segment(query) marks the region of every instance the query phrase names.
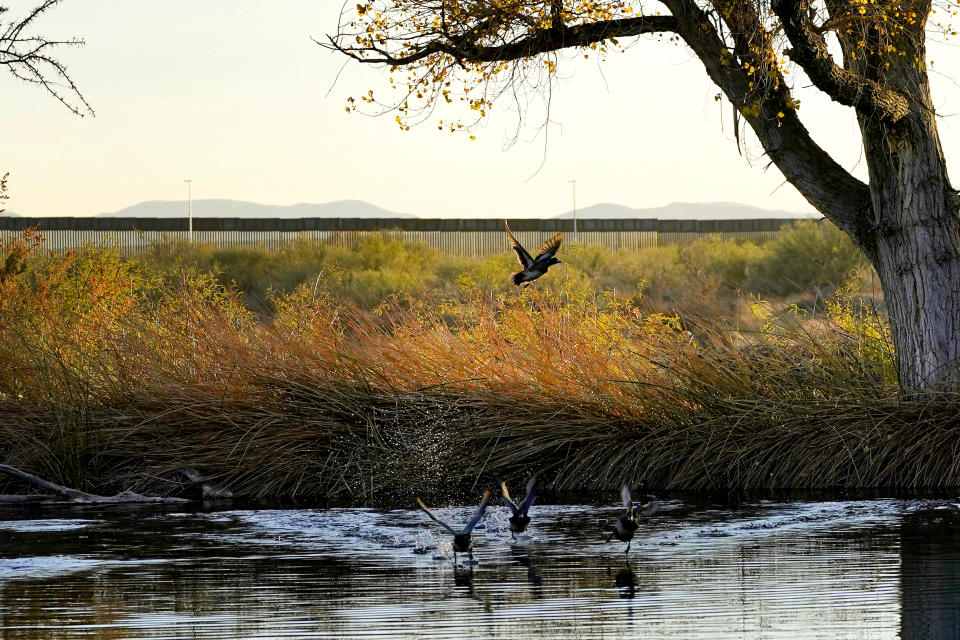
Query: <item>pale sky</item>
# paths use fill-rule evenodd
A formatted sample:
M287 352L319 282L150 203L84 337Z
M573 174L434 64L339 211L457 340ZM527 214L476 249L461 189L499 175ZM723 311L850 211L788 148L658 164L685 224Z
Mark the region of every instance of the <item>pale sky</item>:
M517 144L505 146L515 124L514 113L498 112L476 133L476 141L426 125L403 133L390 116L372 118L345 112L346 97L387 92L387 71L350 63L333 83L345 60L310 41L335 30L340 4L330 0L67 0L40 20L37 31L48 37L85 39L87 46L61 51L59 56L96 111L96 117L77 118L43 91L20 82L0 68L0 173L10 171L8 209L23 215L89 215L116 210L146 200L185 200L185 178L192 178L194 199L225 198L273 204L359 199L398 212L434 217L547 217L571 210L571 180L576 179L577 208L605 202L645 208L676 202L729 201L806 213L814 211L773 166L767 170L754 140L752 162L738 154L733 138L729 105L713 101L718 90L684 46L643 40L601 63L572 54L563 61L551 104L551 124L546 148L535 116ZM834 105L814 91L800 91L800 112L819 143L863 179L866 175L852 110ZM932 46L934 92L942 141L953 168L960 156L960 92L952 78L960 79L960 53L954 46ZM13 15L21 15L39 0L5 0ZM450 110L437 117L469 116L462 110Z

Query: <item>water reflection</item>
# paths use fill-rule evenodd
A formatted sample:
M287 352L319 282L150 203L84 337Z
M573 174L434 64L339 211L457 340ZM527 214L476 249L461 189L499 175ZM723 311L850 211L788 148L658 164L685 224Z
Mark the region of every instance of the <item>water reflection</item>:
M605 544L604 522L617 510L587 506L538 506L527 537L511 542L507 510L492 507L477 532L476 566L455 565L434 527L417 511L325 510L174 512L156 509L122 512L87 509L70 512L0 509L0 636L5 638L270 637L325 638L886 638L957 638L960 583L960 510L948 502L878 500L854 502L743 503L736 510L671 502L641 522L627 563L621 551Z
M627 598L631 599L635 597L637 580L632 568L628 564L616 574L615 579L616 586L618 587L621 598Z
M960 639L960 513L953 505L940 507L932 512L910 513L904 515L901 534L902 616L901 637L905 640Z
M530 557L529 547L526 543L522 545L515 542L510 546L510 557L513 562L526 570L526 578L531 588L531 595L537 599L542 596L542 579L534 561Z

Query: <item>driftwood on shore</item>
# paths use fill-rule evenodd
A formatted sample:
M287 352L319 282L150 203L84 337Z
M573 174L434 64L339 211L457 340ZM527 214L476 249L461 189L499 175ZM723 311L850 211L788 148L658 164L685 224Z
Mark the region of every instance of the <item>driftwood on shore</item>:
M184 498L170 497L146 496L130 491L124 491L113 496L103 496L84 492L59 485L11 466L0 464L0 472L52 493L54 495L0 495L0 502L13 503L48 503L95 504L124 504L145 503L164 504L185 503L190 501Z

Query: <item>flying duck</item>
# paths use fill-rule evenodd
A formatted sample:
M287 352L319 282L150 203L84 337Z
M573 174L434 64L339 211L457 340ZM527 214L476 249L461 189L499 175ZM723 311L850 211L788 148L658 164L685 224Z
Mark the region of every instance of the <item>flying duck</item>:
M453 536L454 563L456 563L456 552L467 552L472 562L472 556L473 540L472 531L481 519L485 511L490 494L489 490L484 490L482 497L476 512L471 519L459 533L449 525L438 518L424 503L418 496L417 502L422 510L433 520Z
M512 276L512 282L519 287L522 283L525 288L532 281L545 274L550 266L561 263L555 256L560 247L562 240L562 231L556 234L541 245L535 258L530 255L516 239L509 228L508 223L504 220L505 231L517 255L522 270Z
M621 498L625 509L625 513L619 516L607 540L608 543L614 538L627 543L625 554L629 552L630 544L639 525L637 518L640 511L650 508L654 503L656 499L654 496L644 496L644 502L636 507L632 501L629 487L626 484L621 487Z
M535 475L528 480L526 487L526 494L519 506L512 501L505 482L500 481L500 486L502 495L504 502L513 514L509 519L511 533L512 537L516 538L516 535L525 531L531 520L528 512L536 497L537 479Z

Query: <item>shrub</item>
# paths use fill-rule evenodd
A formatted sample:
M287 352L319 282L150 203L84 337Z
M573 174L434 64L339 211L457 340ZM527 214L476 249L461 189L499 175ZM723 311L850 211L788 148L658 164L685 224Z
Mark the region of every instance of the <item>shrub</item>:
M828 221L799 221L791 226L781 230L767 245L768 255L756 264L750 277L745 280L744 287L748 290L764 294L785 295L813 289L824 291L824 298L828 296L868 263L865 257L844 232Z

